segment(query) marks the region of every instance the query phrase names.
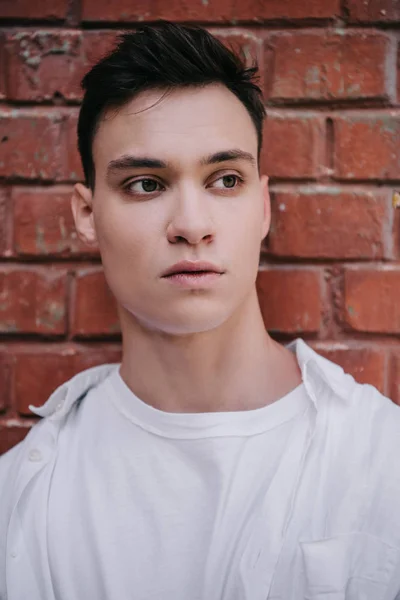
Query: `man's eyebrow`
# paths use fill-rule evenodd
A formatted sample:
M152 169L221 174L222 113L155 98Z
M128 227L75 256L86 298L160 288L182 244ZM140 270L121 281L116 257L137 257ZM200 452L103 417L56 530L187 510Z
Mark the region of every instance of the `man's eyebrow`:
M147 168L151 169L162 168L167 168L167 163L158 159L147 157L138 157L131 155L125 155L111 161L108 165L107 170L108 174L112 174L110 173L135 168Z
M169 167L168 163L159 159L143 156L143 157L131 155L124 155L108 163L107 172L109 176L114 172L131 169L143 168L152 169L164 169ZM201 159L200 164L205 165L215 164L233 160L244 160L249 162L253 165L255 165L256 161L253 155L247 152L237 149L230 149L232 150L219 151Z
M244 160L249 162L253 165L256 165L256 161L254 156L251 153L243 151L239 149L231 149L233 150L228 150L217 152L208 156L201 160L201 164L206 165L220 163L233 160Z

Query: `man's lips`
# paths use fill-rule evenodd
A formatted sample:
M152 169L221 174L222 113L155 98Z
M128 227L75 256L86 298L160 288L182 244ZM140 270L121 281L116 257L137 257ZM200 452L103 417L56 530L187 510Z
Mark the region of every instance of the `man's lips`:
M169 277L177 274L196 275L211 273L222 274L223 270L216 265L212 263L201 261L182 261L177 263L169 268L163 273L162 277Z

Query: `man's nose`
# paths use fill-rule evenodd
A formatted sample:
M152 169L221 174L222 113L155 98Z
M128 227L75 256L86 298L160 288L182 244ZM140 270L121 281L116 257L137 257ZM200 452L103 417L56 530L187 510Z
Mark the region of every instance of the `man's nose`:
M185 242L191 245L196 245L203 241L209 243L215 238L215 229L212 217L208 198L206 192L190 185L180 187L174 199L170 220L167 229L167 235L169 243Z

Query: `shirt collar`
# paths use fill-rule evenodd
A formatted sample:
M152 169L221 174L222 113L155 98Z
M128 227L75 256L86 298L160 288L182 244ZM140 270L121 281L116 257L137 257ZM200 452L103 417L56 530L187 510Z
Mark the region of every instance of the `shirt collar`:
M302 373L302 377L307 391L316 408L318 409L318 404L329 392L344 400L348 399L350 394L355 388L357 384L352 376L345 373L342 367L320 355L303 341L299 338L287 345L288 349L295 353Z
M317 410L319 401L328 391L335 392L339 397L344 398L348 397L350 391L355 384L354 380L350 375L346 375L341 367L318 354L302 340L299 338L287 345L288 349L295 353L302 373L302 377L308 394ZM51 417L55 419L60 419L69 413L73 405L91 389L99 384L121 365L118 363L113 363L90 368L79 373L56 389L42 407L29 406L30 411L41 417Z
M29 404L29 409L35 414L41 417L57 416L61 418L67 414L75 403L86 394L89 390L102 382L115 369L119 367L119 363L113 364L106 364L90 368L79 373L56 389L42 406L38 407Z

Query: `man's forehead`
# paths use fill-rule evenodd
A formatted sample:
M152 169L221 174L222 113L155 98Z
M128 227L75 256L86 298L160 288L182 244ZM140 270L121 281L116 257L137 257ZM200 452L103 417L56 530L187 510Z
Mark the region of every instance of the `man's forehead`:
M223 85L177 90L167 93L161 90L155 90L144 92L120 108L109 109L101 121L93 145L93 152L96 160L114 160L123 155L154 155L166 160L171 160L171 154L183 154L202 157L226 148L240 147L245 151L253 152L257 142L255 128L247 111L240 101Z

